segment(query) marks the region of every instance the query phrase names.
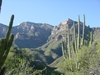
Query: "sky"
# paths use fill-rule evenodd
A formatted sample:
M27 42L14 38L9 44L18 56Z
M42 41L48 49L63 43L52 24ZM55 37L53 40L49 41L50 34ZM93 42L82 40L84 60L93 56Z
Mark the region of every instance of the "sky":
M0 18L0 23L2 23L8 25L10 20L11 15L14 14L15 16L13 25L15 26L19 24L20 23L28 21L38 23L46 23L50 24L54 26L57 26L61 22L65 21L69 18L76 21L78 20L78 15L80 15L80 20L83 21L83 14L85 14L86 18L86 25L90 25L90 27L100 27L100 0L3 0L1 9Z

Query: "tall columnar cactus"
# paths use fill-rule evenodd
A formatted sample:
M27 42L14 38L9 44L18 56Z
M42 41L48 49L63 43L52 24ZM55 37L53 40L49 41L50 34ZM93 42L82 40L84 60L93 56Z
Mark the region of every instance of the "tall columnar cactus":
M93 31L90 32L90 38L89 45L90 47L93 42Z
M74 30L74 34L73 45L74 52L76 52L77 47L77 43L76 40L77 42L76 35L76 27L74 22L73 21Z
M65 43L63 40L62 45L62 50L63 56L66 61L67 58L71 58L71 54L70 41L70 32L69 25L67 28L69 29L65 32L68 32L66 38Z
M91 31L91 45L93 42L93 31Z
M81 45L84 45L84 41L85 33L85 15L83 15L84 20L83 25L83 31L82 38Z
M5 38L1 38L0 41L0 72L6 59L8 54L13 42L14 36L12 33L10 36L10 33L11 31L14 18L14 15L12 15L11 18L9 25L8 30L6 34Z
M80 47L80 16L78 14L78 34L77 45L77 49L81 48Z
M71 57L71 53L70 42L70 29L68 24L68 53L69 59Z
M90 42L90 26L88 24L88 35L87 46L89 46Z
M62 41L62 53L65 60L69 57L68 56L67 47L65 43L67 42Z

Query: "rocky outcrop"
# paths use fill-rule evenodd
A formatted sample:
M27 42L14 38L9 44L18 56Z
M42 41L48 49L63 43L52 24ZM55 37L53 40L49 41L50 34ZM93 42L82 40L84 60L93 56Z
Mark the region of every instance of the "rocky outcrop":
M54 35L59 33L59 32L67 30L67 28L68 24L70 28L71 26L72 28L73 22L74 21L68 18L66 21L62 22L57 26L54 26L53 31L52 29L51 35Z
M98 67L93 69L93 70L89 72L89 75L100 75L100 66L98 66Z
M64 37L62 35L58 35L56 39L56 41L58 41L62 39Z

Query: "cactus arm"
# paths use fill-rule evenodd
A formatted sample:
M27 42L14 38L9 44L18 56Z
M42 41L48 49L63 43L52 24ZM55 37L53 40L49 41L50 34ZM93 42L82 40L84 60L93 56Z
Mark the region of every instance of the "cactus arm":
M5 49L4 51L5 47L5 43L6 45L5 41L6 43L5 39L1 38L3 39L0 39L0 44L1 42L0 49L0 60L1 60L3 53L4 55Z
M89 46L90 40L90 26L88 24L88 37L87 46Z
M91 45L93 42L93 30L91 33Z
M70 30L68 25L68 53L69 59L71 56L70 45Z
M73 21L74 31L74 38L73 42L74 40L73 45L74 52L76 52L77 47L77 43L76 40L77 42L76 35L76 30L75 23Z
M65 53L64 45L64 41L62 41L62 53L65 60L66 60Z
M93 42L93 32L91 30L90 35L90 40L89 45L90 47Z
M10 21L9 25L8 30L5 37L7 41L9 39L11 30L12 28L14 17L14 15L12 15Z
M85 26L85 15L83 15L84 20L83 25L83 31L82 38L81 45L84 45L84 41L85 33L84 34Z
M77 49L81 48L80 47L80 16L78 14L78 36L77 45Z
M12 45L14 39L14 35L12 34L9 39L8 44L7 53L7 55Z

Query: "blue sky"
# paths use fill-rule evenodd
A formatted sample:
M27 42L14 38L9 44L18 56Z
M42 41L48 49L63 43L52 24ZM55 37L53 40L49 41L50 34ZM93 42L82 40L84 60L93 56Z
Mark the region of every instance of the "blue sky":
M80 15L80 20L83 21L83 14L85 14L86 18L86 25L90 25L92 27L99 27L100 25L100 0L3 0L1 12L0 17L0 23L2 23L8 25L9 23L10 17L13 13L15 15L14 24L14 26L19 24L20 23L28 21L38 23L46 23L56 26L54 25L58 25L59 23L67 20L67 18L69 18L76 21L78 20L78 15Z

